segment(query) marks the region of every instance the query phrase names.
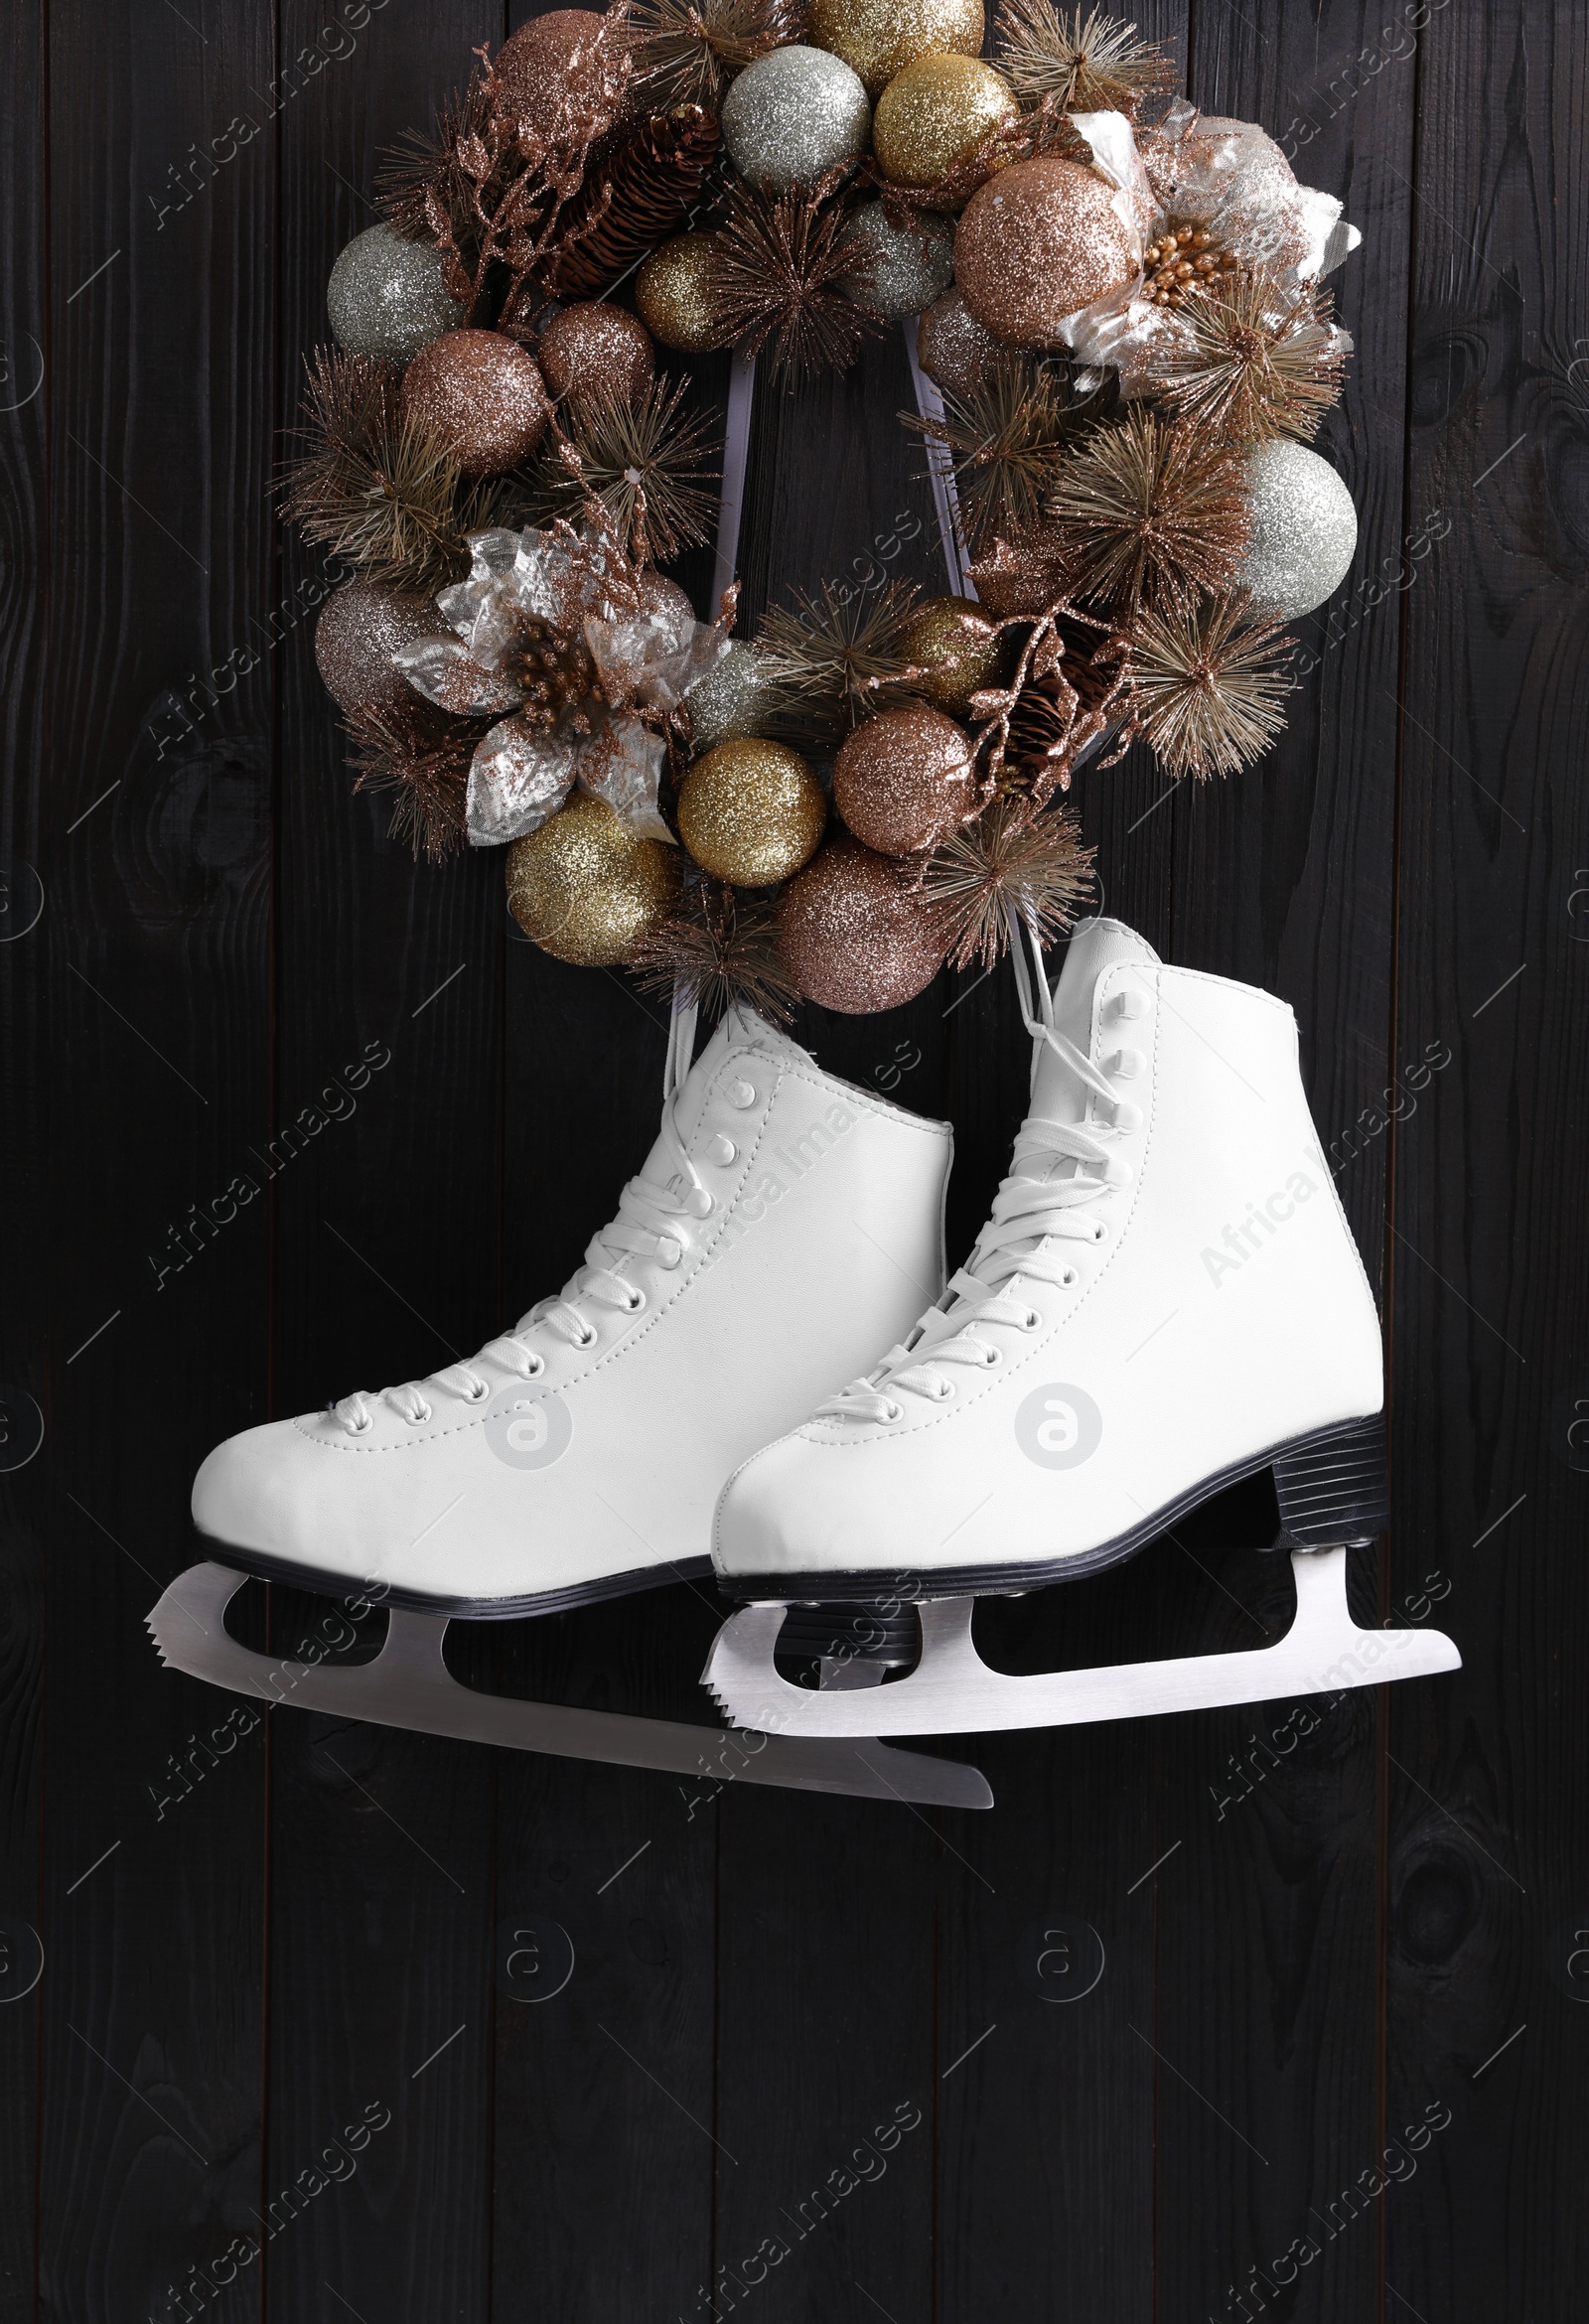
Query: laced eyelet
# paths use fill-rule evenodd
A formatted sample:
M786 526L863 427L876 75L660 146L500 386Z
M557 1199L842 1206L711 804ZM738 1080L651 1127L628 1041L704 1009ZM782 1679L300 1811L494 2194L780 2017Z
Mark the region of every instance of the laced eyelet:
M1106 1224L1102 1222L1094 1222L1092 1234L1092 1239L1094 1243L1099 1243L1106 1238L1108 1232Z
M1062 1277L1062 1287L1074 1287L1080 1279L1078 1271L1074 1268L1067 1268Z
M647 1294L637 1287L632 1289L631 1297L625 1302L625 1311L631 1315L638 1314L647 1304Z
M898 1403L891 1401L886 1408L884 1418L891 1423L896 1422L904 1418L904 1407Z
M587 1350L596 1344L599 1335L594 1327L588 1327L585 1333L575 1344L578 1349Z
M466 1401L476 1405L489 1399L492 1391L489 1382L480 1380L473 1388L466 1390Z
M545 1370L545 1360L538 1353L528 1357L521 1377L526 1380L538 1379Z
M427 1404L418 1411L404 1415L408 1425L413 1426L422 1426L428 1424L433 1417L433 1408Z
M1040 1311L1033 1308L1028 1310L1021 1320L1019 1328L1028 1333L1035 1333L1041 1328L1043 1321Z
M984 1369L992 1370L997 1368L1002 1363L1003 1359L1001 1351L994 1347L989 1347L984 1354L981 1361Z
M935 1394L938 1401L946 1401L953 1397L956 1392L955 1383L951 1380L943 1380L935 1387Z
M697 1219L702 1219L711 1214L715 1206L713 1196L704 1188L695 1188L689 1195L686 1206L690 1214Z
M362 1420L353 1421L345 1421L344 1426L350 1435L361 1436L370 1432L372 1425L372 1418L366 1413Z

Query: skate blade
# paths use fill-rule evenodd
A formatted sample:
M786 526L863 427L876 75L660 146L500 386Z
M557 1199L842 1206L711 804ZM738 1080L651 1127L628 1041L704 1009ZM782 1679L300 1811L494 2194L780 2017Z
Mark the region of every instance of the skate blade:
M777 1603L753 1603L727 1620L711 1648L702 1681L727 1716L781 1737L835 1738L851 1734L938 1735L1078 1724L1325 1692L1456 1670L1462 1661L1454 1641L1436 1630L1362 1630L1347 1610L1345 1546L1292 1554L1298 1602L1292 1627L1282 1640L1264 1649L1022 1676L994 1672L981 1659L972 1643L972 1597L925 1601L919 1606L924 1649L916 1671L864 1694L799 1689L778 1673L773 1658L786 1609Z
M392 1609L380 1654L362 1666L339 1668L269 1658L239 1644L225 1631L224 1609L249 1576L210 1561L187 1570L168 1587L146 1622L166 1666L267 1703L556 1756L644 1768L723 1783L735 1782L924 1805L984 1809L993 1805L987 1781L975 1767L883 1747L867 1736L833 1742L736 1732L496 1696L463 1686L449 1673L442 1654L447 1619Z

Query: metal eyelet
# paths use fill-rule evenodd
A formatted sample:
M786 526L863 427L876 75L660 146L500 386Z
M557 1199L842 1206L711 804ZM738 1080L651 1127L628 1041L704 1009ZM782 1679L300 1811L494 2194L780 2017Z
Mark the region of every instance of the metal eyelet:
M582 1338L574 1344L581 1350L587 1350L596 1344L599 1335L594 1327L589 1327Z
M528 1380L539 1378L546 1368L544 1358L537 1354L527 1358L522 1378Z
M626 1303L626 1312L632 1315L637 1314L647 1305L647 1296L643 1289L633 1288L631 1297Z

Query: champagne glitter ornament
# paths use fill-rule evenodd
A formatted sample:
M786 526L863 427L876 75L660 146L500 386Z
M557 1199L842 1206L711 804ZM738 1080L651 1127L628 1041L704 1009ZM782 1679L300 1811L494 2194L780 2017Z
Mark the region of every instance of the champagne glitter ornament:
M1062 346L1064 321L1084 306L1127 285L1138 271L1134 238L1111 205L1111 188L1089 170L1068 160L1042 157L1002 169L970 198L955 232L955 281L973 318L1006 344L1033 349Z
M952 235L946 225L926 221L912 222L896 227L889 222L880 201L858 207L849 221L849 233L865 254L863 263L839 279L837 287L850 299L873 308L891 321L919 314L947 287L952 277Z
M604 21L601 12L562 8L530 20L506 41L494 62L500 100L510 118L534 134L542 133L567 105L589 105L597 102L603 74L594 43Z
M827 815L826 795L804 760L787 746L758 738L725 740L689 769L678 799L678 827L691 856L711 875L740 887L769 886L787 878L809 860L821 838Z
M912 683L937 709L957 717L969 716L972 694L999 681L1006 657L1006 648L982 606L966 597L947 597L929 600L917 606L907 618L900 636L900 652L924 673Z
M316 623L314 645L319 673L329 693L345 713L361 705L382 710L407 707L415 698L404 674L391 662L394 652L431 633L436 623L430 600L402 596L357 579L343 584L326 599Z
M446 442L466 478L476 479L506 472L527 456L547 424L548 403L540 372L532 359L510 339L492 331L465 329L445 333L422 349L404 372L400 393L401 415Z
M883 177L901 186L936 187L992 132L1017 118L1018 106L1003 77L974 56L931 55L920 58L891 79L879 100L873 125L873 149Z
M981 51L984 29L983 0L813 0L808 19L811 43L840 57L858 74L874 101L888 82L908 65L927 55L954 52L974 57Z
M917 357L923 370L941 389L967 401L982 387L990 363L1008 351L972 317L958 288L950 287L922 314L917 337Z
M977 785L970 738L953 720L931 708L890 709L863 722L842 745L834 765L834 805L852 832L869 847L888 855L903 855L941 842L956 830L977 805Z
M618 965L644 938L655 932L672 908L682 887L682 868L678 849L636 832L604 801L576 792L567 804L534 832L512 844L507 853L507 901L523 933L553 956L576 965Z
M686 695L685 704L696 749L704 754L723 741L753 734L764 712L768 681L762 659L753 645L741 640L729 640L724 656Z
M706 353L725 344L715 289L715 272L718 252L717 237L705 231L690 231L665 241L644 263L636 280L636 302L641 318L652 336L665 347L683 353Z
M645 395L654 379L654 357L650 335L638 317L602 300L569 305L554 316L541 333L536 355L546 385L555 398L576 404L605 388L631 401Z
M345 246L334 265L327 288L328 313L336 339L346 351L406 363L429 341L462 321L463 309L445 290L443 253L434 246L405 240L383 223L365 229Z
M1295 620L1319 607L1336 591L1350 567L1357 543L1359 521L1350 492L1335 470L1321 456L1290 440L1279 439L1260 446L1249 456L1247 471L1253 527L1249 544L1235 583L1249 592L1254 612L1283 622Z
M871 126L871 109L863 83L846 63L822 50L796 44L778 48L754 60L732 82L721 109L722 132L735 168L758 191L774 194L813 184L829 171L858 157L865 149Z
M840 833L785 888L779 902L778 926L780 954L802 992L818 1005L841 1013L862 1014L903 1005L930 985L943 957L946 943L939 914L914 888L909 870Z

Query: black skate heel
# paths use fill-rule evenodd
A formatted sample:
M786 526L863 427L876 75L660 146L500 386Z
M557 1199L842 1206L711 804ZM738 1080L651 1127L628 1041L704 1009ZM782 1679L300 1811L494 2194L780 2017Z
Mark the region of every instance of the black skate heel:
M1340 1545L1359 1546L1372 1542L1386 1527L1390 1517L1383 1413L1349 1423L1274 1459L1272 1469L1282 1532L1276 1547L1315 1551Z

